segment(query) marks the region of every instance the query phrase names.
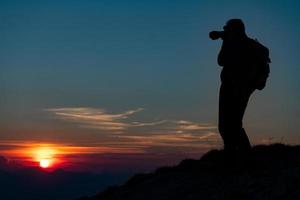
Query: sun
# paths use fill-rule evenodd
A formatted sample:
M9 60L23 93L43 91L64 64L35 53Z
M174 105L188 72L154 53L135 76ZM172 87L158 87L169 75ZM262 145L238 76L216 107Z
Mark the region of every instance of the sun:
M51 163L52 162L48 159L41 159L39 163L41 168L46 168L50 167Z
M43 146L43 147L36 148L34 152L35 156L34 156L36 161L38 162L40 167L44 169L52 168L54 164L55 158L57 152L56 152L55 148L54 148L50 146Z

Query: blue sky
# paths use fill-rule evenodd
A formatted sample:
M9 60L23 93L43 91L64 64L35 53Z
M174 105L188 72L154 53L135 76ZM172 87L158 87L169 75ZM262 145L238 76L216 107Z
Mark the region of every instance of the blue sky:
M220 68L215 61L222 41L209 41L208 31L221 29L229 18L240 18L244 20L248 35L259 40L270 49L272 62L271 73L267 87L262 92L255 92L251 99L245 118L245 126L253 143L276 141L299 144L300 100L299 68L300 34L300 3L296 1L214 1L142 1L123 1L119 0L101 1L0 1L0 93L0 141L23 140L67 142L76 145L86 145L90 142L106 145L113 141L115 145L123 142L130 143L130 139L149 140L149 136L153 136L152 145L142 146L144 152L181 152L190 150L197 153L215 143L219 145L218 133L216 129ZM112 126L121 126L123 130L116 133L106 127L108 123ZM188 143L194 141L195 149L186 148ZM202 136L210 138L208 146ZM91 117L96 118L96 122L85 120ZM168 146L171 138L174 145Z

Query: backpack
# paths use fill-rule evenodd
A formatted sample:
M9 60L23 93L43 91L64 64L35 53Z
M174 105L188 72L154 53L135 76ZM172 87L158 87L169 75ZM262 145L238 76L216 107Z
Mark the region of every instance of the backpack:
M261 90L265 88L267 80L268 77L270 72L270 68L269 63L270 65L271 61L269 57L269 49L263 45L255 39L250 39L251 63L252 63L251 68L252 75L251 76L251 85L256 89Z

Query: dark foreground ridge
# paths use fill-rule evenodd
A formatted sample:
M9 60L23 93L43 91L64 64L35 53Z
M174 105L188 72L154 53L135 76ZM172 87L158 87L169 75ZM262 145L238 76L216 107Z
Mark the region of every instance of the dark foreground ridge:
M233 200L238 199L243 200L270 199L277 200L282 199L289 200L300 199L300 146L289 146L281 144L273 144L268 146L264 145L258 145L253 148L253 157L251 162L246 162L241 157L237 162L228 164L224 160L223 150L213 150L204 155L200 160L187 159L182 161L179 165L171 167L164 167L158 168L154 173L141 174L137 174L131 178L124 184L120 186L112 186L92 197L84 197L79 200L171 200L175 199L194 200L204 199L211 200Z

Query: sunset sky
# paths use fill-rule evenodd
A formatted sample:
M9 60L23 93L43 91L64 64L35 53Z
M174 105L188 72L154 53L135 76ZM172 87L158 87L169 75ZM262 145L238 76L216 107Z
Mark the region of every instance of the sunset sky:
M217 64L216 59L222 41L212 41L207 37L210 30L220 30L229 18L241 18L245 22L248 35L259 40L269 48L272 62L270 77L266 88L262 91L256 91L250 100L244 123L252 144L279 142L294 144L300 144L300 79L300 2L295 0L269 1L255 0L251 1L177 0L102 0L76 1L61 0L25 1L5 0L0 3L0 154L11 160L27 166L36 166L44 159L48 159L53 167L59 167L72 170L100 170L146 169L164 164L173 164L187 157L197 158L211 148L221 148L221 142L217 129L218 92L220 83L219 74L221 69Z

